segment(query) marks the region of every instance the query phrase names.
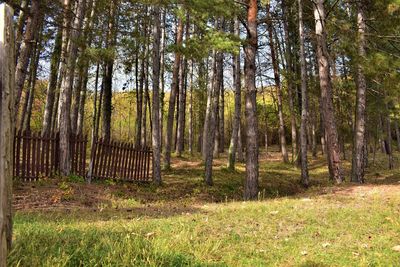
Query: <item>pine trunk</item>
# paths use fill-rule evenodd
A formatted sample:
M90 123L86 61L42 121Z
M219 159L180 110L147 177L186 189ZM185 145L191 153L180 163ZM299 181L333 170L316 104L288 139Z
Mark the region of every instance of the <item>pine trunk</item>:
M308 107L307 84L307 75L306 64L304 43L305 43L304 31L303 20L303 10L302 1L298 0L299 27L300 47L300 52L301 78L302 107L301 116L300 138L301 156L301 182L303 186L308 187L309 185L308 161L307 156L307 135L306 131L307 127Z
M257 92L255 81L256 73L256 56L258 43L257 28L257 17L258 11L257 0L248 0L247 17L247 26L248 30L247 41L245 47L245 66L244 70L246 97L245 113L246 121L246 177L244 189L244 198L248 200L257 198L259 189L258 184L259 169L258 156L258 132L256 96Z
M161 171L161 144L159 112L160 106L159 88L160 80L160 41L161 37L160 16L160 7L155 7L153 11L153 16L154 22L152 31L154 39L153 40L153 45L152 52L153 50L152 79L153 79L152 84L153 93L152 102L152 110L153 108L152 116L153 116L152 120L153 124L152 131L153 162L153 176L154 182L158 185L162 184Z
M73 29L70 36L71 40L69 51L66 75L62 82L60 93L59 106L58 125L60 137L60 153L59 157L60 161L60 173L65 176L70 175L71 169L70 140L71 128L70 118L71 100L77 54L78 50L78 46L75 40L79 39L84 17L86 4L86 0L79 0L77 4L77 15L74 22ZM68 6L70 5L69 0L64 1L65 10L69 10Z
M239 51L233 55L233 78L235 91L235 95L234 104L235 102L234 116L232 126L232 131L229 150L228 157L228 170L234 170L235 168L236 158L237 146L238 148L239 131L241 116L241 103L242 99L241 94L241 79L240 74L241 76L240 52L240 48ZM236 18L234 24L234 32L235 36L240 36L240 23L238 18Z
M105 63L105 67L103 81L103 92L102 115L102 135L103 139L107 142L111 139L111 126L112 104L112 85L114 62L114 58L107 58ZM113 0L111 3L107 34L106 48L110 48L114 49L114 47L116 36L116 21L117 1Z
M50 134L52 126L52 116L53 118L55 100L58 77L58 73L60 66L62 46L63 42L62 43L63 38L62 34L63 32L60 26L57 33L53 50L51 58L50 70L50 74L47 89L45 107L43 118L42 131L42 136L47 136Z
M366 137L366 82L362 64L360 62L357 67L357 85L356 108L355 117L354 140L352 162L352 170L351 181L353 182L364 183L365 167L364 151L367 144L365 143ZM363 3L361 1L358 5L358 13L357 17L358 33L358 55L360 60L364 59L366 55L365 46L365 33L366 27L363 7Z
M165 141L165 145L164 164L165 169L170 169L171 161L171 150L172 146L174 117L176 102L176 98L179 91L179 71L181 63L181 55L178 51L175 54L175 60L173 68L173 72L169 104L168 116L167 121L167 129ZM177 28L176 45L179 46L182 44L183 32L183 20L179 18Z
M287 163L289 162L286 144L285 127L284 121L283 110L282 90L279 71L279 65L278 58L276 54L276 49L273 34L273 26L271 17L270 13L270 9L269 4L267 8L268 12L268 29L269 43L271 54L271 58L273 67L275 84L276 88L277 96L277 102L279 122L279 134L281 149L282 158L283 162Z
M324 120L324 128L326 137L328 162L330 173L330 178L340 184L343 180L340 156L340 149L338 139L338 135L334 112L333 100L332 83L330 74L329 57L326 39L325 15L324 0L318 0L314 7L314 11L317 43L317 54L319 70L319 76L321 92L321 102Z
M40 15L41 9L41 0L32 0L30 11L30 13L27 20L26 27L23 39L21 46L16 68L15 78L16 88L16 97L15 102L16 111L14 115L17 116L19 108L21 97L22 92L24 85L26 79L27 71L35 42L35 38L37 30L39 27L40 21L42 16Z

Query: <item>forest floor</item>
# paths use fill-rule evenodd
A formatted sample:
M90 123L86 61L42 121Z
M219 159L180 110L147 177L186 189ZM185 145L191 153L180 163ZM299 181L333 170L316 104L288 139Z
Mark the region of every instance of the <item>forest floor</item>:
M388 171L385 155L377 155L376 161L370 164L367 175L367 184L361 185L346 182L338 187L329 181L324 157L320 155L310 163L311 188L304 190L298 182L300 170L290 164L282 164L277 151L260 154L260 201L242 202L245 169L243 164L238 164L236 172L229 172L226 168L226 154L215 160L213 188L203 185L203 168L199 157L185 157L173 160L172 170L163 173L164 184L160 187L149 184L123 183L110 180L98 181L88 185L79 177L43 179L35 183L14 183L14 240L13 249L9 257L10 266L217 266L400 266L400 167ZM350 162L346 161L344 166L347 182L349 179ZM399 162L400 155L397 153L395 162Z

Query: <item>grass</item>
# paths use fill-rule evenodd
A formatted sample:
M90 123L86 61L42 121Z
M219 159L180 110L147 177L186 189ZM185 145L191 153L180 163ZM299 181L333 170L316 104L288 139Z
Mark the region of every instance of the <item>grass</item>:
M400 262L400 253L392 248L400 243L400 170L384 170L385 159L381 158L371 167L367 177L369 184L361 186L349 184L336 186L327 181L327 171L322 158L312 161L310 171L313 184L307 192L298 185L299 170L290 165L279 163L276 152L268 161L263 160L260 165L260 181L262 192L259 201L241 202L244 166L240 164L235 172L230 172L225 169L226 158L217 159L214 173L215 187L203 186L201 164L197 158L184 158L174 161L173 170L164 173L165 184L160 188L149 185L99 183L89 186L70 180L57 182L57 187L52 180L39 187L48 192L64 192L59 187L67 182L69 198L59 201L57 208L21 208L15 213L14 230L14 245L9 258L9 266L398 266ZM20 194L29 192L27 188L22 188ZM348 174L349 162L344 165ZM93 200L86 206L89 197ZM81 194L77 188L83 188Z

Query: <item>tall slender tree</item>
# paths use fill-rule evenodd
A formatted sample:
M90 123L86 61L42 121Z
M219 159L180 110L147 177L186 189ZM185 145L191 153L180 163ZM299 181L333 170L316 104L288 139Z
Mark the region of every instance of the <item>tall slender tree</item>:
M358 14L357 15L358 37L358 50L359 62L357 68L357 84L356 107L355 118L354 139L352 163L352 168L351 181L356 182L363 183L365 171L364 149L366 145L365 141L366 129L366 82L362 62L366 55L365 44L366 44L365 33L366 28L364 10L364 1L359 1L357 5Z
M314 4L315 27L318 65L319 69L319 76L321 95L321 105L323 117L324 128L326 139L328 166L329 168L330 178L338 183L342 182L343 178L340 155L340 149L338 139L338 135L335 118L333 102L332 80L331 79L328 48L326 40L327 36L325 20L326 19L325 14L324 0L317 0Z
M175 54L175 59L173 67L173 72L169 104L167 123L167 129L165 141L164 168L166 169L170 169L171 163L171 152L173 137L172 138L173 132L174 117L176 102L176 98L179 91L179 71L181 63L181 54L177 51ZM178 21L176 36L176 45L179 46L182 44L183 34L183 28L184 28L182 19L179 18Z
M257 91L255 82L256 76L256 56L258 44L257 21L258 9L257 0L248 0L247 15L247 41L244 49L245 61L244 72L246 96L245 114L246 120L246 177L244 191L244 199L255 199L258 195L258 178L259 174L258 149L258 136L257 107L256 99Z
M152 116L153 116L152 120L153 124L152 131L153 161L153 179L156 184L161 184L162 180L161 175L161 149L160 122L159 118L160 114L159 112L160 104L159 90L160 80L160 50L161 34L160 9L157 5L153 10L153 27L152 31L153 35L153 45L152 49L153 53L152 72L152 80L153 78L152 87L153 92L152 103L152 110L153 108Z
M298 11L300 48L299 56L300 60L301 68L301 93L302 97L301 123L300 135L301 157L301 181L304 187L308 187L309 183L308 163L307 154L307 135L306 130L307 126L308 106L307 83L307 75L304 44L305 37L304 36L303 15L303 11L302 0L298 0Z

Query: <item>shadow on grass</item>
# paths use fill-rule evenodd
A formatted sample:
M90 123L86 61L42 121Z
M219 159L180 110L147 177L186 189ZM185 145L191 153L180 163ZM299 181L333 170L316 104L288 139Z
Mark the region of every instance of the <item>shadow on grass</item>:
M123 266L203 266L208 265L200 260L191 255L178 251L171 250L168 246L160 246L153 242L153 238L157 233L152 232L151 226L148 227L137 224L128 228L117 226L113 229L96 227L90 228L83 226L66 226L62 231L51 225L45 229L40 229L39 225L36 224L20 229L13 244L13 248L8 258L8 262L9 266Z

